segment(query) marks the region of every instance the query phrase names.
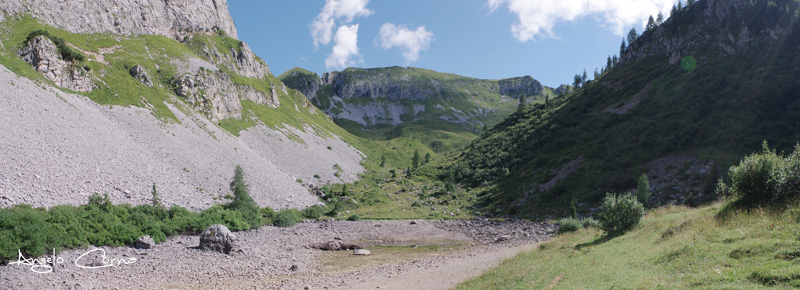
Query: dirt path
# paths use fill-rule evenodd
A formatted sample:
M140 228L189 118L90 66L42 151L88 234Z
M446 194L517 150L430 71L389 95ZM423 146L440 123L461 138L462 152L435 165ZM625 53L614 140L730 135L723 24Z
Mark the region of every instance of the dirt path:
M481 253L456 257L432 269L416 268L391 277L377 277L373 279L358 282L333 289L427 289L431 290L440 289L450 289L465 281L478 276L487 271L497 266L503 261L520 253L534 250L541 242L506 248L491 249Z

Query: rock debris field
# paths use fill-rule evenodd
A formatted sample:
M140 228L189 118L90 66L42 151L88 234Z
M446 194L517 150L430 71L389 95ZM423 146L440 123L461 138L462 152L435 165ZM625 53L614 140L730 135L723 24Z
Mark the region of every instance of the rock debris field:
M55 255L51 273L36 273L30 266L12 263L0 267L0 289L376 289L407 289L412 286L428 289L447 289L482 272L521 251L535 249L536 243L547 239L554 233L555 225L523 221L499 222L484 220L462 221L326 221L304 222L288 228L268 227L235 233L238 247L231 255L198 249L199 236L176 236L150 249L138 249L131 247L107 247L70 250ZM351 252L329 252L311 248L313 244L334 240L362 243L374 255L353 257ZM409 258L358 264L379 257L379 252L388 246L405 248ZM414 250L434 245L447 246L452 250L436 254L414 255ZM325 267L332 257L358 258L340 269ZM103 253L112 266L103 267ZM426 276L449 277L444 279L431 279ZM95 269L77 267L75 262L84 267L100 267ZM39 271L49 270L40 266Z
M126 203L135 204L150 203L152 184L156 184L163 201L168 205L180 205L193 210L204 209L222 201L219 197L230 193L228 187L236 165L242 165L253 197L261 205L278 209L290 207L301 208L318 203L318 198L310 194L307 187L297 182L353 182L364 169L360 164L363 154L336 137L325 138L292 128L283 129L286 133L259 125L243 132L237 137L221 129L203 116L168 105L180 122L165 122L156 118L146 108L98 105L84 96L65 93L49 86L19 77L4 67L0 66L0 151L0 207L7 207L20 203L49 207L62 204L84 205L92 193L108 194L115 204ZM286 134L297 135L305 144L290 140ZM342 169L336 177L335 165Z

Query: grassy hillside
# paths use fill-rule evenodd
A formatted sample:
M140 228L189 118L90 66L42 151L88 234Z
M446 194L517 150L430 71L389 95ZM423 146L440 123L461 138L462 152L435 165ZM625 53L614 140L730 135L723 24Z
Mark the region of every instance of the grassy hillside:
M314 73L300 68L295 68L282 74L279 78L290 87L304 92L314 105L333 117L335 122L353 134L376 140L389 140L403 137L418 140L436 152L448 152L462 147L484 130L500 121L516 109L523 94L517 93L502 97L500 82L496 80L482 80L417 68L388 67L369 69L349 68L341 72L328 73L321 78ZM542 103L547 98L556 98L553 89L544 87L538 94L525 96L528 103ZM504 86L524 86L530 84L521 82L521 78L504 82ZM373 112L378 117L358 117L365 112ZM537 85L536 80L528 79Z
M462 284L456 289L725 289L795 289L800 286L800 243L798 239L800 206L796 205L783 213L764 209L744 210L731 207L724 201L709 206L698 208L671 206L652 211L643 219L639 228L623 236L607 240L596 229L586 229L558 236L529 253L522 254L501 264L498 268L489 271L482 276Z
M800 58L796 52L800 46L797 1L732 1L729 14L718 23L709 23L707 18L701 17L710 6L709 1L701 1L678 12L654 31L644 33L631 47L621 63L574 93L549 105L534 105L519 114L514 114L469 145L447 168L444 178L481 191L481 204L496 213L536 217L557 217L567 215L573 203L582 215L592 214L593 208L608 191L624 192L633 189L639 176L646 172L655 191L652 201L655 205L670 203L696 203L715 199L713 188L721 169L726 168L746 153L758 149L764 140L779 151L789 150L800 137L800 128L790 125L799 122ZM739 39L745 28L753 35L757 31L783 31L774 37L762 36ZM706 35L710 36L702 41L683 40L682 35ZM683 44L665 52L651 49L665 47L666 42ZM727 43L739 41L738 47L731 53Z

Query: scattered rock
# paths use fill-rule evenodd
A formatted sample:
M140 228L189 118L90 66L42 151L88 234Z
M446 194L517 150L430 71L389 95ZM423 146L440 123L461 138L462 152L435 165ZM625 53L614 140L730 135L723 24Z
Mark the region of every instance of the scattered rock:
M136 248L143 249L150 249L154 247L155 243L153 239L148 235L140 237L135 241L134 247Z
M353 253L353 255L359 255L364 256L369 255L372 253L368 250L364 249L355 249Z
M149 87L153 87L153 83L143 67L139 65L136 65L129 70L130 75L138 80L143 84Z
M230 254L232 250L236 247L235 236L225 225L215 224L208 227L200 236L200 249L216 251L227 254Z
M412 220L412 222L411 220L409 224L414 225L418 224L417 223L416 221Z
M506 235L502 235L496 238L495 242L501 242L506 241L510 239L510 236Z
M288 269L291 271L296 271L300 270L300 266L296 264L294 264Z
M311 245L312 248L329 251L345 250L364 249L363 245L352 243L344 242L337 240L332 241Z

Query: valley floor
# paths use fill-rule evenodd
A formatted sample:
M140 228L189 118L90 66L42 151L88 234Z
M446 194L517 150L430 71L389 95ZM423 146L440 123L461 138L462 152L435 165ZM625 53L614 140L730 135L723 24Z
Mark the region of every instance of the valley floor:
M550 237L554 229L553 225L520 221L500 222L485 220L465 221L417 221L416 225L408 221L322 221L301 223L289 228L268 227L236 233L241 251L230 255L202 251L195 248L199 243L199 236L177 236L149 250L107 247L64 251L55 255L53 273L35 273L29 265L11 264L0 267L0 288L7 289L234 289L304 289L340 288L345 289L407 289L411 288L448 289L497 265L503 260L523 251L532 250L537 243ZM309 248L313 244L337 239L361 243L373 253L368 256L354 256L351 251L328 252ZM114 266L92 269L75 266L76 259L83 266L100 266L104 253ZM498 242L499 237L509 238ZM135 263L125 264L135 258Z

